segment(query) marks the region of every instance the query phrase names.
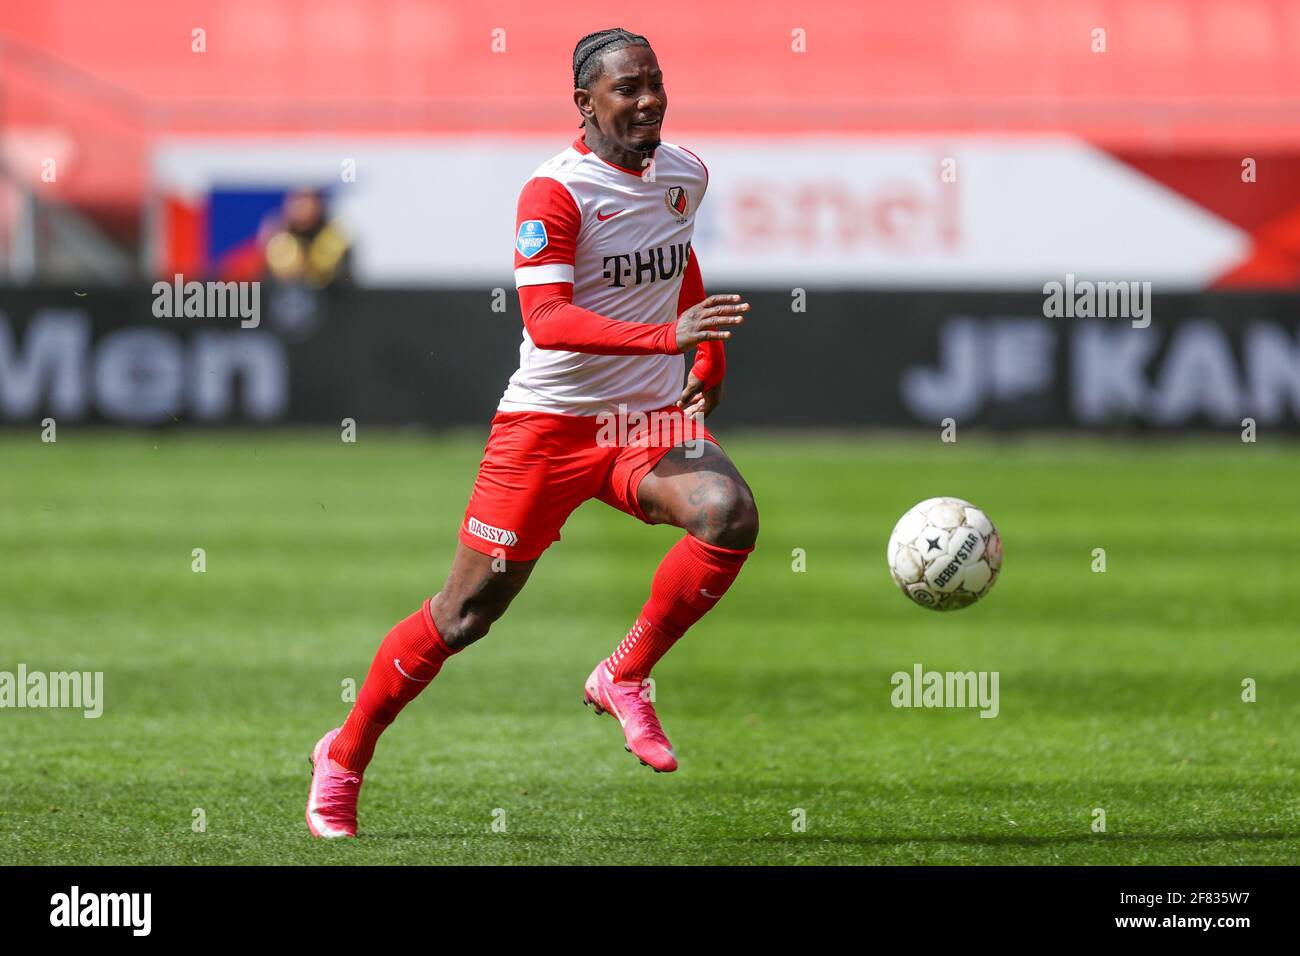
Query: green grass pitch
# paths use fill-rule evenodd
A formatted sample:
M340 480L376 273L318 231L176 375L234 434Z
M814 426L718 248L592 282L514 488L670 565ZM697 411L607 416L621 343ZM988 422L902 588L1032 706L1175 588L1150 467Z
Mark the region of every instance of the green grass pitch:
M624 751L617 724L580 706L584 676L627 632L660 557L681 532L644 525L593 500L577 511L510 611L484 640L452 661L381 742L361 796L361 839L329 843L310 840L303 818L310 745L345 716L344 679L361 680L382 634L443 582L484 436L364 432L353 446L331 432L112 434L61 429L56 445L11 430L0 438L0 670L103 671L105 704L99 720L66 710L0 710L0 864L220 863L665 864L1171 864L1294 863L1300 850L1299 654L1300 447L1241 443L1235 434L1183 443L962 437L958 443L884 436L719 435L754 489L762 517L759 544L734 588L657 668L657 705L683 765L676 775L654 775ZM909 604L888 579L883 549L895 519L920 498L960 495L987 509L1006 541L1004 574L987 600L960 613L934 614ZM1000 714L892 708L890 675L920 662L928 669L1000 672ZM1107 572L1092 573L1093 548L1106 549ZM207 572L191 571L193 548L206 549ZM1242 702L1242 680L1257 681L1257 702ZM1094 808L1106 811L1106 832L1093 832ZM806 553L806 571L791 570L795 548Z

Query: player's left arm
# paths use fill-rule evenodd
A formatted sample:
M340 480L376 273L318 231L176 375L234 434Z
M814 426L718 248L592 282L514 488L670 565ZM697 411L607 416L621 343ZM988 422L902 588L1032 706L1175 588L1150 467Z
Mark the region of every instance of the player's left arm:
M697 345L693 364L685 387L676 404L689 415L700 414L706 417L721 403L726 366L725 346L723 340L707 340ZM696 251L692 249L682 281L677 310L679 316L688 309L702 301L706 296Z

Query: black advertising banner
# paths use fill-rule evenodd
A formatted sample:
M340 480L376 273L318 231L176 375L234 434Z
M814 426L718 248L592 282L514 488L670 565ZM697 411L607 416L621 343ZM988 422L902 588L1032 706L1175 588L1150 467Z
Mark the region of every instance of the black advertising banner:
M1248 417L1259 427L1300 432L1300 294L1159 293L1117 297L1113 288L1087 295L1071 281L1061 294L859 291L764 292L749 297L753 312L728 346L727 396L717 420L730 425L937 427L947 418L963 426L1162 430L1240 428ZM128 426L332 424L347 418L378 425L419 424L436 427L483 423L490 416L518 359L521 324L515 295L501 290L339 290L324 294L272 287L186 291L161 283L136 290L51 288L0 289L0 425L39 424L43 419Z

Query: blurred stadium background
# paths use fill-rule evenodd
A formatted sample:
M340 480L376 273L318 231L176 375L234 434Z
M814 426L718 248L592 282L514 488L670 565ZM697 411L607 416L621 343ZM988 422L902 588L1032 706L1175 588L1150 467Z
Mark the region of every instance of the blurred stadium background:
M457 4L432 0L10 1L0 7L0 542L0 666L106 671L105 719L27 712L0 721L0 859L12 862L1290 862L1300 848L1296 793L1300 671L1294 646L1300 338L1300 6L1288 0L1017 0L710 4L667 0L622 13L601 2ZM617 24L649 36L667 75L666 138L697 151L712 173L694 238L708 290L745 292L756 309L731 346L726 402L710 423L753 485L764 518L759 548L724 606L664 662L661 711L684 759L671 807L625 762L608 726L577 722L580 678L624 632L673 529L646 529L591 504L579 509L507 617L386 736L362 801L363 830L385 838L348 849L305 845L303 750L344 713L339 680L360 677L383 630L441 582L493 409L516 360L521 326L511 273L515 197L529 173L577 135L569 59L577 37ZM988 510L1007 541L1007 570L989 600L955 618L911 608L889 582L882 555L892 522L917 499L965 496ZM917 661L938 669L1002 671L1001 717L893 711L888 675ZM1113 318L1044 317L1044 283L1076 280L1152 283L1150 328ZM260 320L154 317L155 281L261 280ZM484 835L492 806L511 807L514 842ZM812 841L788 832L790 807L808 807ZM1111 840L1088 829L1096 806L1111 813ZM214 820L208 840L191 832L193 807ZM1258 707L1239 700L1244 677L1261 682ZM339 443L343 418L358 423L357 445ZM939 443L942 419L955 418L959 442ZM1244 418L1256 421L1259 443L1241 442Z
M828 3L704 7L667 0L635 26L651 37L671 79L667 135L705 156L713 176L696 235L707 287L755 294L768 321L734 344L739 368L722 423L935 425L944 411L964 424L1080 426L1238 426L1242 417L1291 430L1300 414L1300 350L1288 321L1300 283L1300 8L1283 0L1158 2ZM120 9L69 0L8 3L0 17L0 131L3 135L4 316L0 323L0 419L6 422L211 423L376 422L481 423L513 366L518 324L510 261L514 203L521 182L575 134L568 61L575 38L613 15L606 5L578 2L558 14L533 5L242 0L219 4L138 1ZM153 320L151 283L180 274L189 280L264 278L262 326L234 335L228 322ZM1152 282L1156 330L1133 337L1109 321L1042 321L1043 283L1078 279ZM806 295L806 312L792 312L796 288Z

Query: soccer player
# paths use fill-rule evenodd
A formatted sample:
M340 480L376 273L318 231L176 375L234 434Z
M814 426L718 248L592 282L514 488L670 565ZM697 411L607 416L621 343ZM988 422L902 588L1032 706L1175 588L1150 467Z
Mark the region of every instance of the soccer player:
M658 62L646 38L617 28L582 37L573 52L574 101L582 117L581 132L571 146L538 168L519 194L514 274L525 324L519 362L499 404L460 531L452 568L443 588L384 637L347 721L316 743L306 818L317 837L355 836L359 789L379 736L440 671L446 660L486 634L524 585L541 553L554 542L571 511L593 496L648 524L669 523L687 532L665 555L651 582L649 597L624 639L585 681L584 703L618 718L629 751L658 772L675 771L678 762L642 684L669 648L727 592L755 544L759 520L750 488L702 421L723 399L724 344L750 307L736 294L706 296L691 241L695 216L708 184L708 169L691 151L660 140L667 99ZM696 354L684 387L684 352L694 346Z

